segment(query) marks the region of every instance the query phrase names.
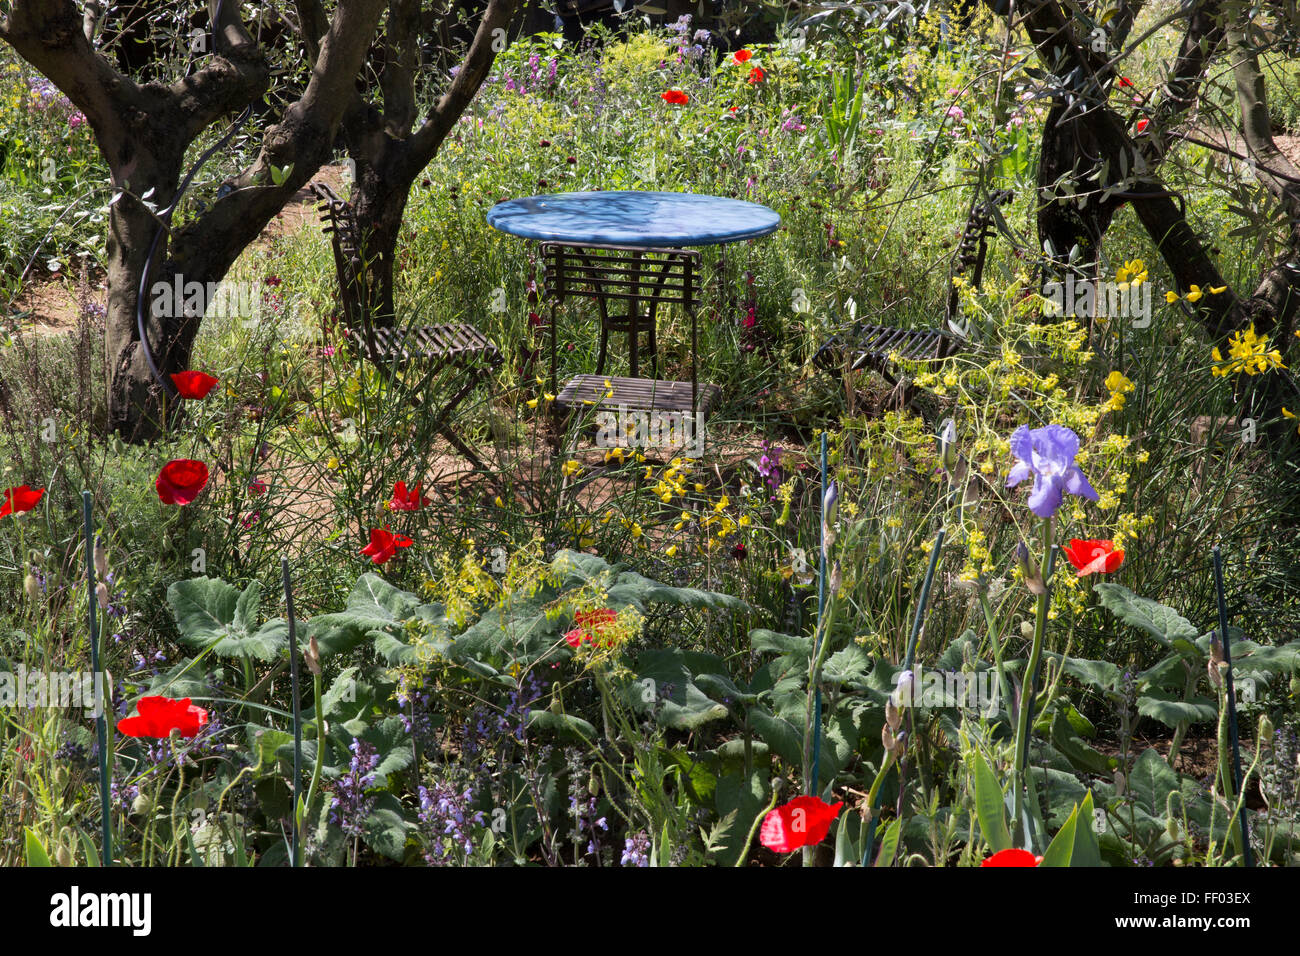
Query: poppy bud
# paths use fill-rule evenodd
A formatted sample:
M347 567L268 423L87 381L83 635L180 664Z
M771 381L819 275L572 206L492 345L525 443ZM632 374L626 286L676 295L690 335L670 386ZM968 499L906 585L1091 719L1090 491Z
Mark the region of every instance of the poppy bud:
M1023 620L1020 625L1020 631L1023 638L1027 640L1032 640L1034 631L1034 623L1028 620Z
M1270 747L1275 729L1273 722L1270 720L1267 714L1262 714L1258 725L1257 738L1261 746Z
M24 589L29 599L34 603L39 603L41 595L40 585L34 574L30 572L24 577Z
M101 609L106 611L109 606L109 595L107 586L104 582L100 582L96 588L96 595L98 603Z
M55 861L59 867L67 867L73 865L73 857L69 848L61 844L55 849Z
M133 815L139 814L146 815L153 809L153 802L151 798L148 794L141 792L134 800L132 804L131 813Z
M587 790L590 795L594 797L599 796L601 789L601 782L597 770L593 767L589 778Z
M1122 771L1117 769L1115 772L1115 790L1116 796L1123 796L1126 789L1126 778Z
M842 569L839 561L836 561L833 567L829 582L829 586L832 594L838 593L842 584Z
M1181 841L1180 829L1176 817L1170 816L1167 821L1166 831L1171 840L1177 842Z
M93 554L93 561L97 576L102 579L107 576L107 563L106 554L101 537L96 536Z

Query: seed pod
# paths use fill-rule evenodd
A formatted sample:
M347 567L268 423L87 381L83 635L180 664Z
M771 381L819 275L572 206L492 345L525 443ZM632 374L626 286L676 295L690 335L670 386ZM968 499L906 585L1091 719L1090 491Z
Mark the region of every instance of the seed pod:
M97 536L95 540L93 555L93 561L97 576L101 579L105 578L108 570L106 552L103 543L102 538Z
M839 560L834 565L830 576L829 583L830 590L832 594L838 593L842 584L842 570Z
M109 604L109 594L107 585L101 581L96 588L96 596L100 609L107 611Z

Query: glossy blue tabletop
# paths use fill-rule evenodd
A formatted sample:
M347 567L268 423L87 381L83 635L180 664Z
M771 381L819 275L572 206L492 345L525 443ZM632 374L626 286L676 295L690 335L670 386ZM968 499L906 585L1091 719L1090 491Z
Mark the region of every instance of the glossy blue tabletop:
M524 238L580 245L584 243L649 247L676 247L709 245L763 237L777 230L781 216L766 206L741 200L679 192L595 191L539 195L497 203L487 214L487 223L495 229Z

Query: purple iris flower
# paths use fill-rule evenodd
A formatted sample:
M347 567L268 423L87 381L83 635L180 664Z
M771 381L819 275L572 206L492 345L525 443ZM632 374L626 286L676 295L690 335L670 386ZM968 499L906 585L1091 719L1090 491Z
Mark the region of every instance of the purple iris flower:
M1028 500L1030 510L1040 518L1051 518L1062 504L1064 492L1097 501L1099 497L1075 462L1075 457L1079 448L1079 438L1072 430L1064 426L1054 424L1037 429L1022 425L1010 437L1010 449L1019 461L1007 476L1007 487L1012 487L1032 475L1033 488Z

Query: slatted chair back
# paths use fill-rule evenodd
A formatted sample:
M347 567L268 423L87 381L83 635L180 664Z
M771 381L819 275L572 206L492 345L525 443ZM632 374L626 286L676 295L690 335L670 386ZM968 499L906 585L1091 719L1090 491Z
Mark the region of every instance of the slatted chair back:
M366 355L370 357L380 355L373 321L365 305L368 276L361 253L362 245L353 206L336 195L325 183L316 182L311 184L311 191L322 201L319 207L323 222L323 230L330 236L346 326L350 333L360 335Z

